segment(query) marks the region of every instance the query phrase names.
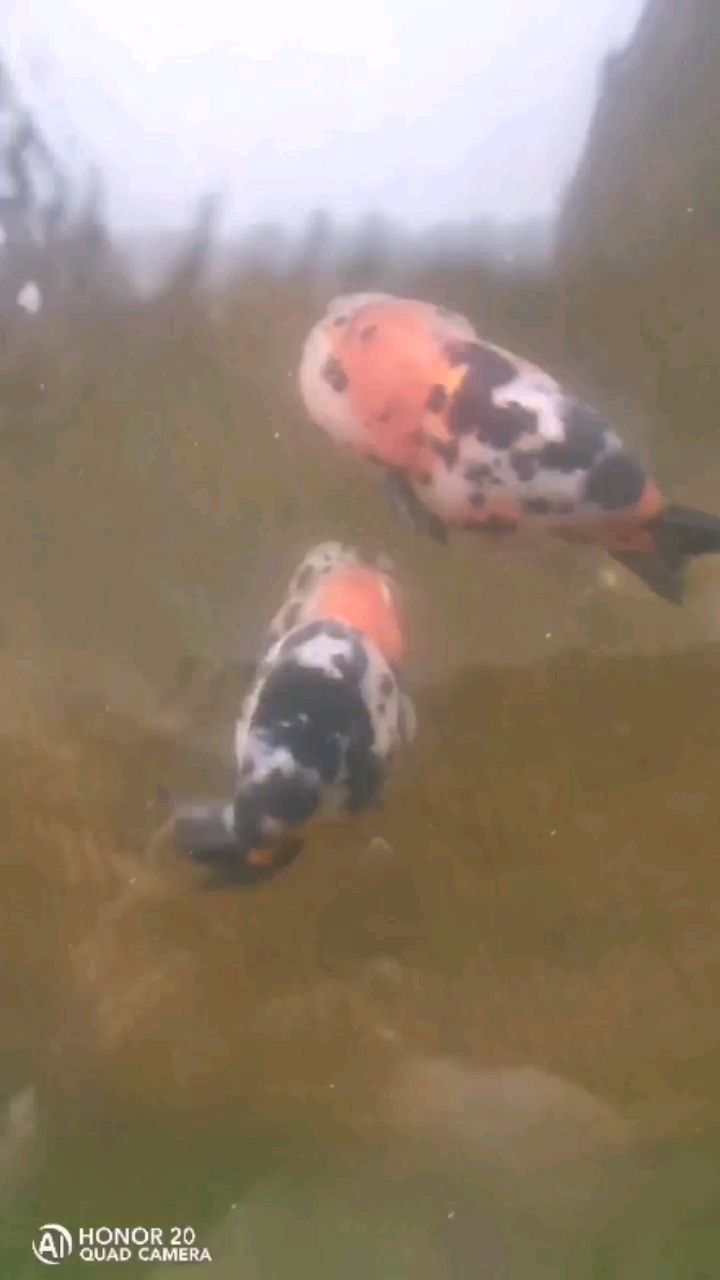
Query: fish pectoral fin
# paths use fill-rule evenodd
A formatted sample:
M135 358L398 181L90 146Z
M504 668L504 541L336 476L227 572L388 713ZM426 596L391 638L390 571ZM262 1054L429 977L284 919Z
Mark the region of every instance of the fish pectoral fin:
M396 469L387 469L384 485L385 492L390 504L400 518L407 523L417 532L427 535L437 542L443 544L447 542L447 529L439 518L426 510L417 497L404 474Z
M622 553L610 551L611 556L628 571L634 574L659 597L669 603L677 606L683 604L684 582L684 566L682 562L674 563L670 562L658 552L644 553Z

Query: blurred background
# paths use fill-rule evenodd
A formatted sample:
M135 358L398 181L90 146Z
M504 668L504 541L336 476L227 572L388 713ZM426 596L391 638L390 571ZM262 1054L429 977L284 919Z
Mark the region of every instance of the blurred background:
M693 565L687 604L673 611L590 549L544 547L531 556L457 537L447 549L426 544L394 519L372 478L335 452L306 420L294 381L303 337L335 292L370 287L433 300L468 314L487 338L532 356L611 417L675 501L720 511L720 461L715 442L720 336L720 14L713 0L513 0L496 12L461 1L373 0L357 11L271 0L254 14L211 0L203 6L9 0L0 45L0 490L3 536L0 618L0 843L2 968L0 1177L2 1274L22 1280L43 1271L30 1250L39 1223L192 1225L214 1254L212 1276L275 1277L708 1280L720 1261L719 771L720 565ZM252 894L209 895L151 853L171 796L223 793L232 779L231 728L263 634L299 557L325 536L392 554L405 589L420 732L380 816L320 842L280 881ZM62 1274L89 1274L74 1258Z

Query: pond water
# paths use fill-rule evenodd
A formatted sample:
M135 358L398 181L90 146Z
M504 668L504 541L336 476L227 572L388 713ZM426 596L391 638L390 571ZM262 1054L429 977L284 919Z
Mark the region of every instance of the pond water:
M181 1227L213 1256L194 1276L306 1280L550 1280L710 1280L720 1261L720 939L720 561L692 566L686 605L674 610L593 550L541 545L529 555L459 535L442 549L399 525L370 476L330 450L306 421L293 382L301 342L329 288L308 263L282 276L250 268L213 295L186 279L153 300L124 296L105 285L3 321L7 341L0 368L3 583L0 607L1 1084L7 1112L0 1154L3 1274L15 1280L46 1273L29 1248L41 1223L64 1224L77 1244L59 1272L68 1278L105 1272L78 1256L78 1231L105 1226ZM264 632L300 556L326 536L392 554L403 587L419 730L378 815L318 838L282 878L252 892L203 893L192 875L151 855L171 796L223 794L232 776L232 725ZM593 281L583 290L557 273L491 278L479 266L391 269L383 263L361 282L455 305L501 340L541 358L616 416L678 501L720 511L716 426L686 375L668 411L652 373L669 360L666 315L654 322L635 280ZM119 1272L127 1277L176 1273L138 1257ZM583 348L574 323L609 339ZM685 370L708 356L686 348Z

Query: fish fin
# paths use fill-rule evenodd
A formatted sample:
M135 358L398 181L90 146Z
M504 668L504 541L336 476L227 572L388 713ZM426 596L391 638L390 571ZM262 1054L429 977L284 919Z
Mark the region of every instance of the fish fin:
M694 509L677 506L672 506L667 508L659 522L658 533L663 543L668 543L675 554L687 559L702 555L720 552L720 518Z
M669 564L658 552L638 553L625 553L611 552L612 558L638 577L659 597L672 604L679 605L683 602L685 576L683 563Z
M439 518L426 510L417 497L404 474L396 469L387 469L384 487L389 501L396 513L417 532L427 535L437 542L443 544L447 542L447 528Z
M259 884L273 878L299 855L303 846L303 839L287 838L272 848L264 849L252 848L237 835L234 823L234 806L226 801L205 804L183 805L176 811L173 824L176 849L194 864L206 867L212 874L205 887L218 888Z
M673 506L667 508L656 522L654 530L654 548L646 553L612 553L616 560L638 576L656 594L670 603L679 604L683 601L687 563L695 557L707 554L720 553L720 518L689 508Z

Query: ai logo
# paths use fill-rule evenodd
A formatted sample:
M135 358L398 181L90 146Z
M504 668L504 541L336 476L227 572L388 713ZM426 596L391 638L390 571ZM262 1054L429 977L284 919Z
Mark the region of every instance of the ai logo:
M49 1265L58 1265L71 1255L73 1246L72 1237L69 1231L61 1225L49 1223L39 1227L37 1238L32 1242L33 1253L40 1262Z

